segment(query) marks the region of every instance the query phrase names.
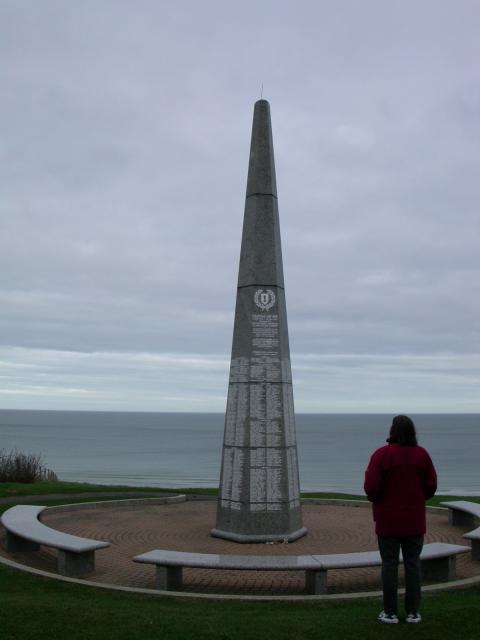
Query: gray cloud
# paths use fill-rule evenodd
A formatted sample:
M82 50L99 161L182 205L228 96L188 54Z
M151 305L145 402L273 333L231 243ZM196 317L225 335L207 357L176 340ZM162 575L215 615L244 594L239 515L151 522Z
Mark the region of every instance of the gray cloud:
M0 407L224 410L252 112L262 81L271 103L297 411L411 410L478 411L479 299L479 175L480 89L478 73L480 10L476 2L363 2L157 2L1 2L0 6L0 176L0 343L2 347Z

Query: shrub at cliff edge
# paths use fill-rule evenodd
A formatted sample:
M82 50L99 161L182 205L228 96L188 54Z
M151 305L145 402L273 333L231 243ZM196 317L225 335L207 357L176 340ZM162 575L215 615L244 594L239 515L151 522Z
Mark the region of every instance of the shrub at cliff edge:
M55 473L44 466L42 456L35 454L26 454L15 450L8 452L0 450L0 482L8 482L31 483L43 480L56 481L57 477Z

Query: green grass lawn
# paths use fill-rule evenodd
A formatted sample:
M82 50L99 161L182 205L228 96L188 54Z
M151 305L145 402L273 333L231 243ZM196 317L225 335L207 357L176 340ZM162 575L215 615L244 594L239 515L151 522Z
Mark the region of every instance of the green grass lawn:
M418 626L402 624L394 626L382 625L375 620L380 608L379 600L368 600L328 604L310 603L306 604L222 602L149 597L118 593L63 583L19 573L0 566L0 626L2 640L32 640L42 638L53 640L85 640L216 639L221 640L276 639L362 639L411 637L432 640L478 640L480 624L480 587L459 592L425 595L422 610L424 621Z
M75 482L55 481L43 481L29 484L17 483L0 483L0 498L28 496L47 496L51 494L77 494L94 492L111 493L112 497L121 492L147 492L156 494L164 492L209 495L217 495L219 489L213 488L173 488L139 487L112 485L101 485ZM344 499L367 500L363 494L349 494L334 492L303 492L302 498ZM480 502L480 497L444 496L438 495L428 501L428 505L435 506L446 500L466 499L476 502Z
M41 481L34 483L0 483L0 498L9 497L33 495L46 495L54 493L70 494L96 492L117 494L120 492L150 492L154 494L163 492L184 493L200 493L206 495L217 495L218 489L206 488L201 490L188 488L184 489L159 488L155 487L138 487L114 485L101 485L75 482L55 481Z
M382 625L375 620L382 605L378 599L338 603L310 603L304 604L189 600L143 596L112 592L59 582L25 574L0 565L0 640L26 640L42 638L54 640L89 640L212 639L224 640L273 639L277 640L350 639L401 638L405 637L432 640L478 640L480 636L480 587L459 591L425 595L422 610L424 621L419 625ZM137 487L113 487L58 482L33 485L0 485L0 495L40 495L46 503L49 494L109 491L113 496L120 491L137 491ZM309 497L361 497L341 494L305 494ZM438 497L429 502L436 504L444 498ZM61 501L73 502L78 498ZM204 495L207 490L197 490Z

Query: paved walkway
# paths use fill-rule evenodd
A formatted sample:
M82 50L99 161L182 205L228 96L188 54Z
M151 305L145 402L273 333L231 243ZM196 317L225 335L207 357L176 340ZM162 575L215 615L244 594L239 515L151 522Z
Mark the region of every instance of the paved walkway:
M211 537L209 532L215 523L216 501L189 501L184 503L152 506L126 507L117 509L87 508L77 511L47 514L42 520L49 526L78 535L103 540L112 540L112 547L96 552L96 571L88 576L88 580L137 587L154 588L154 567L132 562L132 556L157 548L207 553L284 555L347 552L377 549L370 507L308 504L303 505L304 524L308 529L308 535L291 544L239 544ZM199 569L185 569L183 590L191 592L255 594L304 594L304 572L223 571ZM341 593L376 590L380 588L380 568L363 569L336 570L329 572L329 593ZM429 512L427 542L433 541L466 544L462 536L463 530L449 525L447 512ZM55 551L46 549L36 554L11 554L14 559L52 572L56 570ZM457 578L467 578L480 574L480 563L471 562L470 553L457 557Z

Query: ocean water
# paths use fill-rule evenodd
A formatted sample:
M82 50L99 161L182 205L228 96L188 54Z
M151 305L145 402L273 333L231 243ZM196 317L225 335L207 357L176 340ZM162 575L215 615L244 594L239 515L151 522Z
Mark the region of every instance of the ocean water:
M224 416L220 414L190 413L147 413L32 411L0 410L0 450L16 449L29 453L41 454L47 467L53 469L60 479L96 483L167 487L216 487L219 481ZM301 491L332 491L361 493L363 489L363 475L371 453L385 442L392 416L376 414L297 414L296 421ZM419 443L430 452L439 476L439 492L447 494L480 495L480 414L412 414L417 428Z

